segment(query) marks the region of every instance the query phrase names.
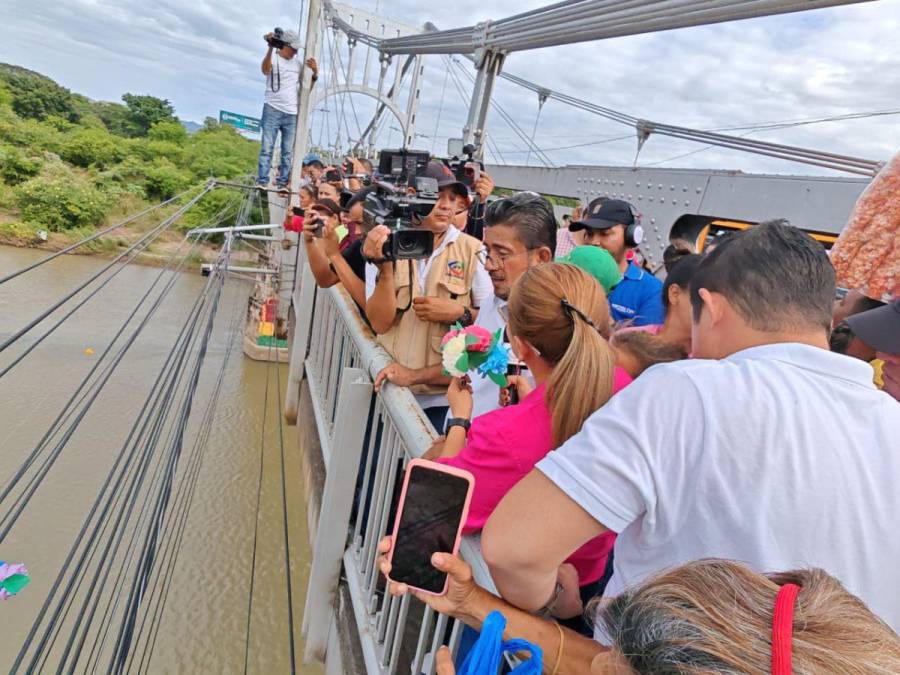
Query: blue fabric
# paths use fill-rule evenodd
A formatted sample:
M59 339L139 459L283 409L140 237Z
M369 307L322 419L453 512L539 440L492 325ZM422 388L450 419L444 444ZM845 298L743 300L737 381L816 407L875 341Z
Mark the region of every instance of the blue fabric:
M663 283L654 276L635 265L631 262L626 269L623 278L609 294L609 299L611 315L615 322L626 321L635 326L662 324L665 318L665 311L662 300L662 291Z
M272 157L277 137L280 132L281 146L279 171L276 181L278 187L286 186L290 178L294 139L296 128L296 116L278 110L268 104L264 104L261 122L262 137L258 163L257 183L268 183Z
M504 653L528 652L532 655L528 660L521 663L509 672L519 675L540 675L542 668L542 651L540 647L522 639L502 640L503 631L506 625L506 619L500 612L492 611L483 622L480 637L469 652L458 671L458 675L480 675L497 673Z

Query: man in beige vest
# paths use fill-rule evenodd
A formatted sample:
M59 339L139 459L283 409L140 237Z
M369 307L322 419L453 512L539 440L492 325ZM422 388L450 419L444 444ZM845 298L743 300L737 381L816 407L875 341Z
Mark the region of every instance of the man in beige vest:
M439 198L433 209L419 226L434 233L434 251L428 260L405 260L366 265L366 315L380 342L396 360L376 377L376 389L387 380L399 386L409 386L435 427L441 432L447 407L446 390L449 379L441 374L440 341L454 322L471 323L483 301L492 294L491 281L478 257L483 243L451 226L453 218L468 207L467 188L440 164L430 164L426 175L438 180ZM378 261L390 231L386 226L378 226L369 233L363 248L364 257Z

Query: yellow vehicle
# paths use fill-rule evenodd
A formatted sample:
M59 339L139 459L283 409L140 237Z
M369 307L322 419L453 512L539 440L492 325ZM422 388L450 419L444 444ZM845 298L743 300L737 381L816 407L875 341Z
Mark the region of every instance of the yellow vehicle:
M696 252L700 253L720 236L729 232L741 231L756 224L755 222L725 218L687 214L677 219L670 231L670 241L682 240L690 244ZM838 238L838 234L803 228L801 228L817 241L819 241L828 251Z

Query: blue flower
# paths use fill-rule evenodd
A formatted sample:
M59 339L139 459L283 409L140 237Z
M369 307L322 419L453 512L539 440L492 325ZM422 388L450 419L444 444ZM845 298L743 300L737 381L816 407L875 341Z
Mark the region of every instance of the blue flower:
M510 357L511 350L509 346L496 339L487 354L485 361L478 368L478 372L484 377L490 377L494 381L501 376L504 381Z

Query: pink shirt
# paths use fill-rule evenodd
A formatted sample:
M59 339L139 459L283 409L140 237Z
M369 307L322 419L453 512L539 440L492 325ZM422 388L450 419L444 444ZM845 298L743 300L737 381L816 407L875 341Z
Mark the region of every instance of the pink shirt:
M470 534L481 530L492 512L506 493L527 474L553 449L551 414L545 399L546 385L541 385L517 404L483 414L474 420L468 434L467 444L457 456L437 460L443 463L470 471L475 476L475 485L464 533ZM608 556L613 547L616 534L608 531L590 541L572 554L567 561L577 569L581 586L592 583L602 578Z

